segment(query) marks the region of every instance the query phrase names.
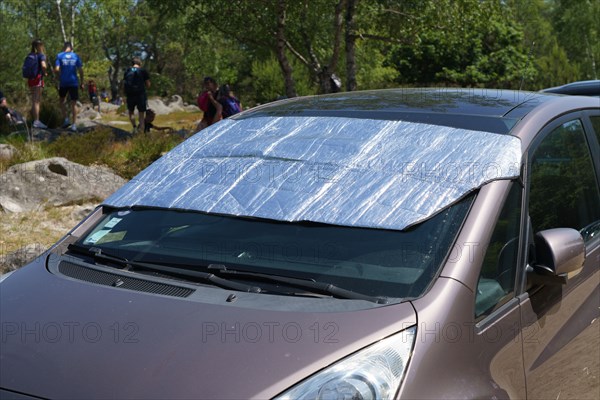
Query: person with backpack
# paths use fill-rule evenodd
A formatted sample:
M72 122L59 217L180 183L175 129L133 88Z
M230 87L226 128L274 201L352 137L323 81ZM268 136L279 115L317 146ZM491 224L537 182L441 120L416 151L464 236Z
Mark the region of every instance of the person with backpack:
M84 80L83 63L77 54L73 50L73 45L69 42L65 42L62 52L57 55L55 65L55 71L60 75L59 88L60 105L64 120L62 127L65 128L69 127L70 130L76 132L77 130L76 124L77 112L76 104L79 98L78 88L83 89ZM72 125L67 113L66 102L68 93L71 104L72 118Z
M27 79L27 83L30 91L32 105L31 106L31 113L33 120L33 128L47 129L45 124L41 122L39 118L41 102L42 92L44 85L44 78L47 74L47 65L43 41L39 39L35 39L31 45L31 51L25 59L22 68L22 76Z
M201 120L197 125L196 130L199 131L215 123L222 119L222 112L223 106L217 101L218 93L218 85L215 79L211 77L205 77L203 81L203 90L196 99L199 107L203 112L203 116Z
M137 108L139 122L138 131L142 133L145 132L145 115L147 108L147 98L146 89L150 87L151 84L149 74L145 69L141 67L142 63L140 57L134 57L132 60L132 66L125 71L123 82L129 116L131 122L135 133L136 127L134 112L135 108Z
M89 98L92 105L92 111L97 105L98 109L98 113L100 113L101 112L100 107L100 100L98 96L98 93L96 84L94 80L90 79L88 82L87 86Z
M218 94L218 100L222 107L222 117L227 118L242 111L241 102L235 97L228 84L220 86Z

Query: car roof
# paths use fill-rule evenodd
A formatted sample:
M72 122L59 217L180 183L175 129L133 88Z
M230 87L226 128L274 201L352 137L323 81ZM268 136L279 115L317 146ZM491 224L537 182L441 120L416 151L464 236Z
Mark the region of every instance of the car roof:
M482 130L495 133L508 133L517 121L541 103L551 100L552 96L536 92L517 91L498 89L423 88L398 88L394 89L348 92L319 96L312 96L281 100L249 110L235 118L249 118L259 116L278 116L282 115L309 116L329 116L389 120L401 120L475 130Z
M600 80L587 80L585 81L580 81L574 82L560 86L553 87L544 89L540 92L570 95L599 96L600 96Z

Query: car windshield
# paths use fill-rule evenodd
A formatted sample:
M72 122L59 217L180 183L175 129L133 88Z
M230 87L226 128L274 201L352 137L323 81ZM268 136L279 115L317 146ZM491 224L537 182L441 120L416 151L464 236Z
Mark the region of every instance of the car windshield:
M429 285L447 256L475 196L471 195L426 221L403 231L338 226L309 222L286 222L162 209L134 209L109 210L96 226L78 241L77 245L131 261L156 264L208 272L217 264L233 270L313 280L330 284L365 295L392 298L411 298L420 296Z

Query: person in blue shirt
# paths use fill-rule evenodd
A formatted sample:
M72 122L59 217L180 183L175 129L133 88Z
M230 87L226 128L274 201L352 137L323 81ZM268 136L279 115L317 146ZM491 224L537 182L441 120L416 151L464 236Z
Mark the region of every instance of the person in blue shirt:
M65 42L63 51L57 55L55 65L55 71L60 76L59 87L60 106L64 119L63 128L71 127L69 129L73 131L77 131L76 124L77 110L76 103L79 98L78 93L79 88L83 89L84 76L83 71L83 65L81 60L77 54L73 50L73 45L69 42ZM67 94L71 103L72 119L72 126L69 118L66 106Z

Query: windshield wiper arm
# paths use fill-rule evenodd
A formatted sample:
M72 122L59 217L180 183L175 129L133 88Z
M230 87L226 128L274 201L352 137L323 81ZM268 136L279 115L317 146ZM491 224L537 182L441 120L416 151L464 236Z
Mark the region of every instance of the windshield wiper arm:
M124 266L130 266L135 268L139 268L176 275L204 280L223 288L240 291L254 293L258 293L262 292L261 288L257 287L230 281L211 273L167 266L153 263L149 263L129 260L125 258L103 253L101 249L96 247L88 247L77 244L70 244L68 247L69 250L93 256L95 258L120 264Z
M313 279L303 279L255 272L230 269L224 265L220 264L210 264L208 267L209 270L213 270L220 275L226 275L237 276L241 278L246 277L263 279L285 284L326 294L336 297L346 299L364 300L380 304L387 304L389 300L384 297L379 297L367 295L339 287L329 283L323 282L318 282Z

